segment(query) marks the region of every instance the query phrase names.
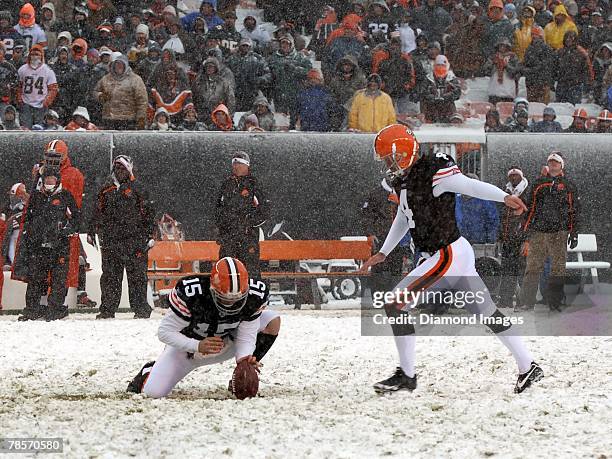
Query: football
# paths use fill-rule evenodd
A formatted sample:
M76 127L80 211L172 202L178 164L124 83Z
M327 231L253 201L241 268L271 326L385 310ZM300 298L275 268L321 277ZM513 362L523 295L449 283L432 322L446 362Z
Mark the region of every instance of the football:
M259 383L258 373L254 366L248 363L245 359L237 364L232 376L231 387L232 393L240 400L256 396L258 391Z

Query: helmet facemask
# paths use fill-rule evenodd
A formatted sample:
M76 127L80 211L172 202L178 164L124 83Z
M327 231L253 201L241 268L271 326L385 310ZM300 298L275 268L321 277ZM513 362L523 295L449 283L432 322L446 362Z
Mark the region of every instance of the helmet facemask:
M241 311L246 303L248 296L248 291L243 293L231 294L229 293L223 294L215 289L211 285L210 289L211 295L217 309L222 316L238 314Z

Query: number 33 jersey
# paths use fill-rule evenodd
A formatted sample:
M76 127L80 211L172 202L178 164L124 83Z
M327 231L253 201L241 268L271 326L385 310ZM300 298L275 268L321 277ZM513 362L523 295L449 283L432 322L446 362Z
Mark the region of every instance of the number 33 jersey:
M180 332L188 337L201 340L207 337L216 336L224 337L237 328L242 321L251 321L257 319L268 304L269 291L266 284L261 280L254 278L249 279L249 291L245 305L239 313L230 315L221 315L216 307L210 292L210 280L208 276L200 275L186 276L178 281L168 298L170 309L180 318L190 323Z
M425 252L433 253L450 244L461 237L456 223L455 210L455 193L446 192L435 198L433 189L437 183L445 178L461 172L452 158L442 152L431 156L423 156L416 162L407 175L398 180L394 185L397 194L400 198L399 208L408 220L411 235L416 249Z

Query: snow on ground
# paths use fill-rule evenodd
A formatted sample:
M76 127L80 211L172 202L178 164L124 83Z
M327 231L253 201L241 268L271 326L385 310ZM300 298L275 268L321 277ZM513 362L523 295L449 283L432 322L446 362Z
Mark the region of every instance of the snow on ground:
M612 337L528 338L528 343L544 368L546 378L519 397L511 392L516 377L513 359L493 337L458 338L424 337L417 343L419 386L415 392L382 397L374 394L370 384L390 374L395 367L395 348L391 337L360 337L358 311L284 311L281 335L264 361L259 397L245 401L233 400L225 390L233 368L231 363L198 369L179 384L169 399L153 400L124 392L128 382L146 361L154 359L163 348L155 336L160 314L156 312L150 320L132 320L127 313L113 321L95 321L91 315L73 315L67 320L54 323L34 322L18 323L15 316L0 317L0 437L64 437L66 457L288 457L488 457L610 457L612 414Z

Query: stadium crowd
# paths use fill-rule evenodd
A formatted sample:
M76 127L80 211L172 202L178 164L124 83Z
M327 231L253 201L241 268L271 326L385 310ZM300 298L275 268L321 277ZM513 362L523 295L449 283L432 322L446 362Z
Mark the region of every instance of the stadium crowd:
M43 2L0 1L0 118L4 130L79 130L120 129L244 131L277 131L275 112L288 115L289 130L375 132L398 119L461 124L469 113L458 102L466 88L466 78L488 77L489 108L485 126L486 131L527 132L562 132L553 107L530 119L529 103L547 104L552 101L573 104L592 102L603 108L591 123L585 109L576 108L569 132L611 132L612 120L612 14L608 0L542 0L524 1L426 0L423 4L411 0L257 1L265 19L274 23L277 29L271 34L250 15L237 25L236 0L204 0L197 11L186 11L176 1L58 0ZM509 119L501 118L498 104L513 104ZM520 77L525 77L527 98L518 98Z

